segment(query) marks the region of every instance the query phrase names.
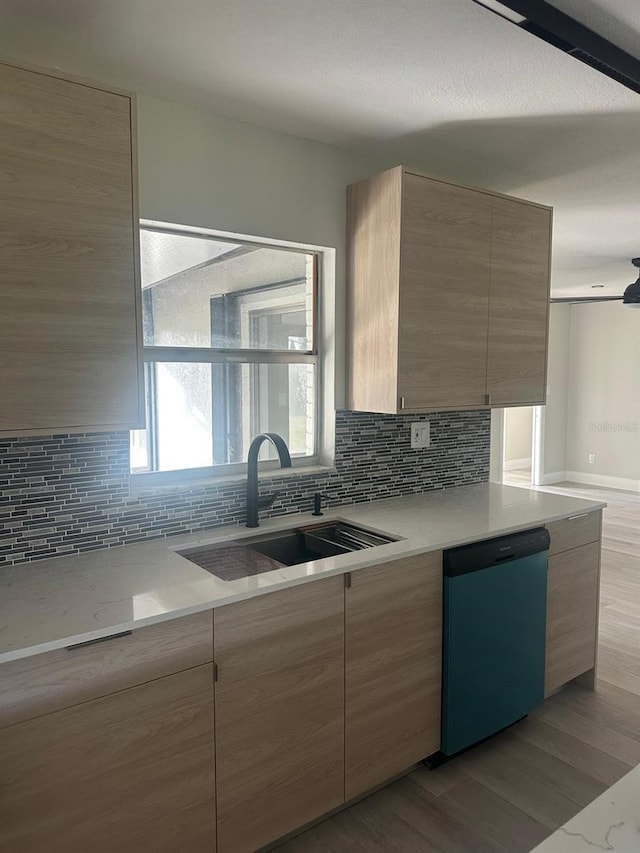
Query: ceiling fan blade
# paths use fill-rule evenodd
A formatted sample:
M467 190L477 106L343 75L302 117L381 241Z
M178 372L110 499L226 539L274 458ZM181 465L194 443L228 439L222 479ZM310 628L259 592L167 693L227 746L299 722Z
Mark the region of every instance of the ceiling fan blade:
M549 301L552 303L568 303L572 304L583 303L595 303L613 301L622 301L624 296L620 295L621 296L605 296L595 297L591 296L583 297L551 297Z

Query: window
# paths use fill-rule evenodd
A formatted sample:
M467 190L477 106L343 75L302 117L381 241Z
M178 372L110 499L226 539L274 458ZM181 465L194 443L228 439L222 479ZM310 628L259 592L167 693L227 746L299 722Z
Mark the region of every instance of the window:
M139 474L190 470L194 474L231 473L246 460L250 441L259 432L272 431L284 436L294 459L310 461L317 456L318 428L318 397L317 304L319 252L272 245L171 226L143 225L141 231L142 296L147 428L131 432L131 472ZM260 459L277 458L272 446L265 442Z

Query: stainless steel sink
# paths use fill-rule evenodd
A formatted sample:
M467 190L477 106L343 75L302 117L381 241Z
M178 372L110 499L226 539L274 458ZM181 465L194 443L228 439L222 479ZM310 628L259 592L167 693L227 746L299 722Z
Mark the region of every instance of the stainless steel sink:
M177 551L180 555L224 580L231 580L275 570L280 567L301 564L385 544L396 540L384 534L374 533L343 522L332 521L317 525L312 525L250 537L228 543L224 543Z

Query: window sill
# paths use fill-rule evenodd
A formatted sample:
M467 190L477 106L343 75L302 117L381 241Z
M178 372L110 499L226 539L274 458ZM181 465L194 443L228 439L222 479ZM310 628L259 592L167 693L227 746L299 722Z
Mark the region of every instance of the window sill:
M131 474L130 483L130 493L132 497L139 497L172 492L186 492L201 488L224 487L246 483L247 477L246 471L225 475L217 475L200 477L181 472L171 472L149 475ZM291 468L268 468L259 470L259 479L276 480L335 473L337 469L333 466L317 464L295 466ZM146 483L136 483L137 477L145 477Z

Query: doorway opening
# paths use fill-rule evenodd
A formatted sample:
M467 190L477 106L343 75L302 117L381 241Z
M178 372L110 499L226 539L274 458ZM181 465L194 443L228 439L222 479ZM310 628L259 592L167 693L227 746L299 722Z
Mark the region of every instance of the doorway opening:
M541 484L541 470L544 421L544 406L520 406L492 411L491 456L491 481L516 486L529 487Z

